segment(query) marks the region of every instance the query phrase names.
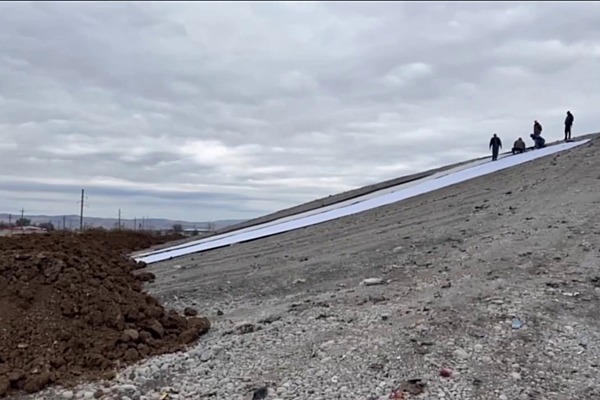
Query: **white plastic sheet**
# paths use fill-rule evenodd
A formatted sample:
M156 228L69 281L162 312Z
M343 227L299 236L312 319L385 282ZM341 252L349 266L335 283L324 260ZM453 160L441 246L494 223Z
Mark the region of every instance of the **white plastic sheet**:
M563 143L513 156L506 156L494 162L475 162L471 165L464 166L416 181L379 191L374 195L373 193L329 206L236 231L226 233L172 247L138 255L135 259L149 264L189 254L200 252L294 230L329 221L400 201L452 185L508 168L545 156L563 151L584 144L590 140Z

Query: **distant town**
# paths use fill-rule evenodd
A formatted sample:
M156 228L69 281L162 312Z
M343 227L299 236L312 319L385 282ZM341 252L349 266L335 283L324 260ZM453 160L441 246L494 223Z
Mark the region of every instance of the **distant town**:
M87 217L82 217L78 215L66 215L62 216L52 215L27 215L23 212L19 214L4 213L0 215L0 236L29 233L43 233L57 230L76 231L95 229L149 231L159 234L179 233L188 236L193 236L203 233L209 233L243 221L244 220L223 220L195 222L145 217L130 219Z

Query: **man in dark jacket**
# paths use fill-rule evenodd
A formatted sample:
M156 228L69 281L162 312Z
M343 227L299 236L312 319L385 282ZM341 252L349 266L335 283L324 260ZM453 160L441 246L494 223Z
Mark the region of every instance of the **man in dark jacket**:
M574 117L570 111L567 111L567 116L565 120L565 132L564 130L565 136L565 141L570 141L571 139L571 129L574 121Z
M502 148L502 143L499 137L497 137L497 134L494 134L490 141L489 147L492 149L492 161L496 161L498 157L498 153L500 148Z
M542 127L540 123L536 120L534 121L533 130L533 135L536 136L540 136L542 132Z

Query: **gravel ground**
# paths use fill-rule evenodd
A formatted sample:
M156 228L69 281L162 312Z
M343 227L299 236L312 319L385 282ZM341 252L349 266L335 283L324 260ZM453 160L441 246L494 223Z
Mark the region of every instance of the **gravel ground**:
M600 290L600 169L599 140L595 138L591 144L379 209L296 231L150 266L158 280L147 287L170 307L193 306L211 318L215 327L187 352L156 357L122 371L114 381L46 391L23 399L99 398L104 399L341 399L356 400L379 399L600 399L600 333L599 302Z

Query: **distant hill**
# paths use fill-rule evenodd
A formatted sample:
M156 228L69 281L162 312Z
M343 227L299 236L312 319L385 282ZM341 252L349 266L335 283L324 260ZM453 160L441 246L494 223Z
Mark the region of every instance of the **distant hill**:
M155 218L148 218L146 219L121 219L121 226L124 228L134 229L134 223L140 228L155 230L160 230L171 229L174 224L181 224L183 229L190 228L204 229L208 228L217 229L221 229L225 227L243 222L245 220L232 220L200 221L196 222ZM79 226L79 215L73 215L60 216L54 215L25 215L25 218L30 219L32 224L45 223L50 221L57 229L63 228L63 221L67 229L77 229ZM84 217L84 224L88 227L102 227L108 229L117 227L118 222L117 218ZM9 222L9 213L0 213L0 222ZM20 215L12 214L12 223L21 216Z

